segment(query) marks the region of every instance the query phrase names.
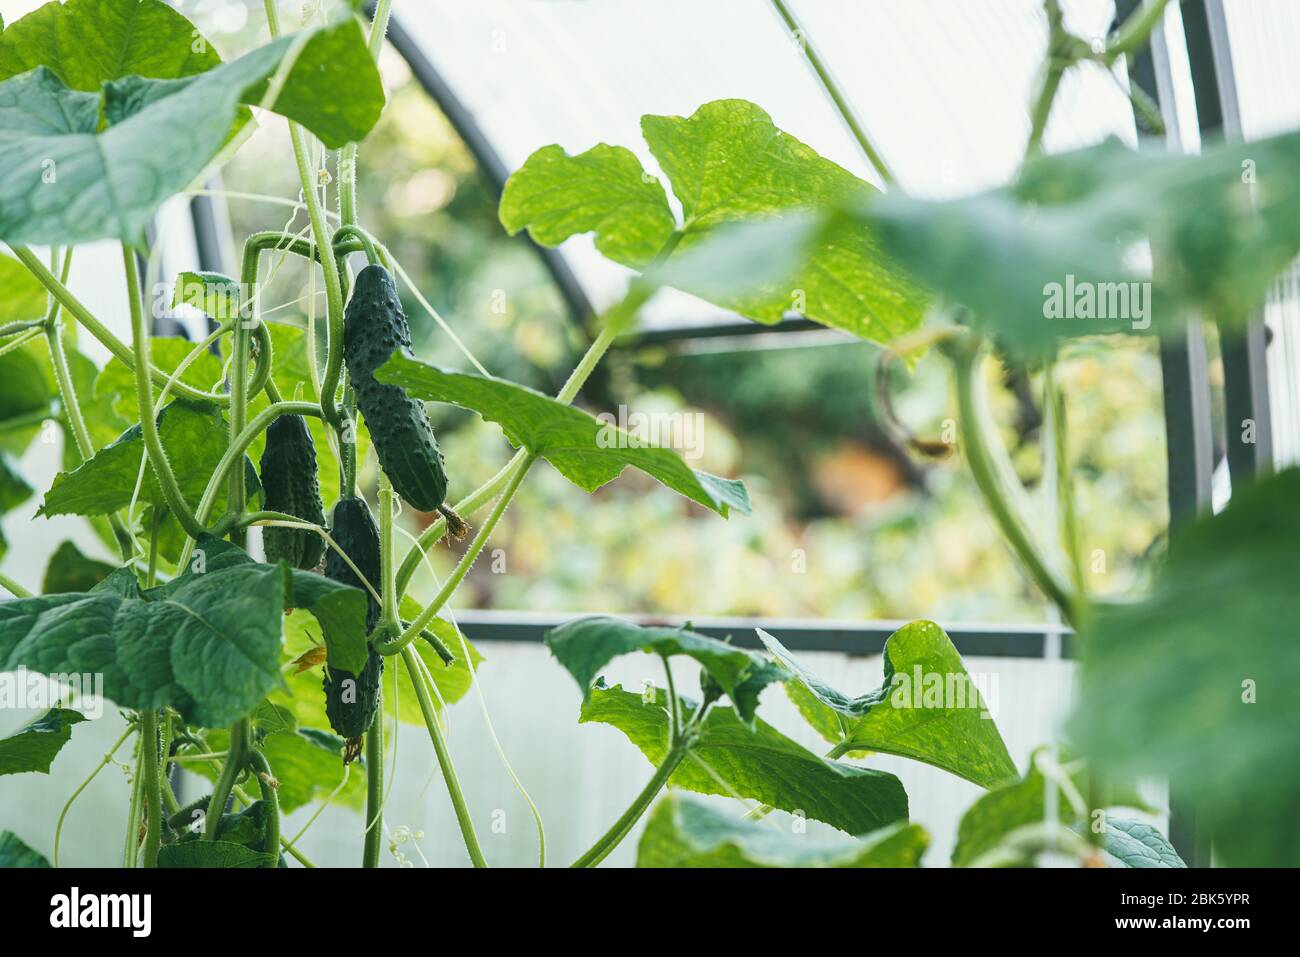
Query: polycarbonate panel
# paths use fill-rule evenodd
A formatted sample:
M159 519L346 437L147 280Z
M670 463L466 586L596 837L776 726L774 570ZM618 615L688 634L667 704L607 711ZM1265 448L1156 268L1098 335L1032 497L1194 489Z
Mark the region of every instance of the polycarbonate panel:
M751 99L772 114L776 124L859 176L879 182L768 0L664 0L653 5L624 0L589 3L566 0L481 0L471 5L445 0L397 0L393 11L488 135L507 168L518 168L532 151L551 142L577 153L600 141L629 146L652 172L659 171L640 136L639 117L646 113L689 114L704 102L729 96ZM792 4L808 38L822 53L904 188L926 197L960 194L1002 182L1014 171L1029 131L1028 111L1045 45L1046 23L1039 0L819 0ZM1125 93L1115 77L1097 67L1072 72L1063 85L1045 140L1050 150L1085 146L1113 133L1133 139L1133 124ZM628 272L602 259L586 236L565 243L563 253L597 307L621 295ZM662 295L652 304L647 326L719 320L719 309L680 294ZM1114 13L1108 0L1075 0L1066 3L1068 27L1087 37L1103 37Z

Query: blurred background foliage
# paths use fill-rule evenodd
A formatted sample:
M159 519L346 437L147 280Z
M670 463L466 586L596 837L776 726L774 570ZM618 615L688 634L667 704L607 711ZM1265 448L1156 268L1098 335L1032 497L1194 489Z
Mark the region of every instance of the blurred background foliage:
M764 336L690 346L614 350L579 401L592 412L702 413L704 428L696 467L745 479L754 500L754 515L724 522L632 473L589 497L546 466L533 473L468 582L460 606L539 611L622 611L660 614L1041 621L1046 606L1018 572L955 455L937 463L908 456L877 422L874 399L878 349L848 339ZM423 293L489 371L548 392L556 389L590 338L568 315L539 259L523 240L508 238L497 222L494 192L444 117L413 81L404 63L388 50L382 63L392 100L359 157L361 220L387 243ZM1159 360L1151 342L1114 338L1072 344L1057 367L1067 400L1069 439L1090 587L1103 594L1125 593L1140 583L1167 520ZM1038 374L989 366L994 410L1021 478L1037 491L1041 461ZM470 491L503 464L512 452L498 430L465 412L431 408L449 464L452 500ZM899 416L919 435L941 436L953 411L944 363L930 356L908 371L895 364L889 372ZM227 190L293 196L297 189L281 128L261 129L224 173ZM286 260L266 294L267 319L301 324L313 289L321 317L321 282L298 263ZM468 369L467 359L407 290L402 290L418 355L445 365ZM284 208L234 199L231 204L234 234L286 225ZM431 566L441 576L455 558L447 546L434 550ZM427 571L417 578L415 597L424 599L433 587ZM421 515L403 519L413 532Z

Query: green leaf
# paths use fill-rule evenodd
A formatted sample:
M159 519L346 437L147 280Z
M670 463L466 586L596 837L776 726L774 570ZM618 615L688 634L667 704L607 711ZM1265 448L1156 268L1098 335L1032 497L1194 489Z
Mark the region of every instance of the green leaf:
M763 323L776 323L790 311L883 343L919 326L928 298L888 260L868 228L843 218L823 219L809 213L859 204L876 190L777 127L766 112L745 100L720 100L704 104L690 117L644 115L642 133L681 204L684 217L679 244L655 278ZM502 223L513 233L526 226L538 242L553 246L578 232L595 231L597 248L616 262L643 269L668 240L674 225L658 182L647 177L632 152L601 144L573 158L556 145L537 150L507 184L499 211Z
M752 220L777 219L790 212L833 208L870 199L877 190L775 126L770 116L755 104L739 99L705 103L691 117L646 115L642 119L642 133L682 205L685 222L683 238L673 255L682 257L719 227ZM883 343L919 326L927 298L887 260L877 240L867 229L846 223L817 238L809 257L789 276L738 296L721 296L713 283L683 287L760 322L775 323L792 310L817 321Z
M1046 814L1046 796L1050 785L1039 765L1044 756L1044 749L1038 749L1031 757L1029 769L1023 778L1002 784L983 795L966 811L959 824L957 841L951 863L959 867L972 865L983 855L997 848L1018 829L1043 822ZM1057 817L1062 826L1078 829L1092 824L1090 817L1085 818L1086 808L1076 806L1089 791L1087 780L1088 772L1079 760L1066 760L1051 786L1056 795ZM1151 810L1126 780L1115 780L1097 783L1095 798L1101 808L1124 807ZM1061 780L1069 777L1069 791L1062 786Z
M362 590L342 584L314 573L292 568L283 561L275 565L257 563L243 549L232 543L204 535L196 541L190 570L184 575L146 593L146 597L155 600L166 596L200 574L209 575L216 571L235 568L273 570L279 572L283 578L283 608L304 608L312 614L322 631L330 665L356 673L363 669L368 656L367 635L365 625L366 595ZM195 561L201 559L204 571L196 574Z
M499 217L511 236L527 227L534 241L553 247L577 233L594 232L596 248L610 260L641 270L658 254L677 226L660 182L645 173L635 155L625 148L600 144L576 156L569 156L558 144L537 149L506 182L500 203Z
M6 830L0 833L0 868L46 868L51 867L48 859L27 845L11 831Z
M58 473L37 515L49 516L64 514L93 515L107 514L130 505L145 454L143 432L138 424L128 429L113 443L100 449L93 457L70 472ZM183 496L192 507L197 504L228 443L229 427L218 409L177 400L164 407L157 419L160 438ZM138 501L164 507L166 500L151 466L147 465ZM224 490L217 505L219 510L224 504ZM245 469L251 469L251 463L245 455Z
M34 490L22 474L16 461L6 452L0 449L0 514L6 513L29 499Z
M1297 614L1295 558L1300 552L1300 472L1293 467L1236 491L1226 509L1175 534L1166 561L1144 601L1100 609L1086 629L1080 693L1069 728L1080 751L1099 767L1112 772L1167 775L1183 799L1191 803L1215 841L1215 851L1229 866L1294 866L1300 863L1300 833L1294 826L1295 795L1300 792L1300 756L1295 747L1295 729L1300 726L1300 648L1293 633Z
M205 572L192 571L142 594L130 568L119 569L88 592L10 600L0 603L0 671L23 666L46 673L102 673L105 695L124 708L175 707L189 724L221 728L248 714L281 680L279 671L283 607L302 606L316 614L328 638L352 664L364 653L365 596L361 592L304 572L234 558L211 539L203 539L198 547L211 549Z
M1174 332L1196 311L1230 323L1243 323L1300 246L1300 133L1207 148L1198 155L1167 154L1145 148L1136 154L1115 140L1088 150L1036 159L1011 186L946 202L926 202L895 191L863 207L861 218L877 231L892 256L922 282L952 302L970 307L980 328L998 334L1006 347L1024 353L1039 353L1061 338L1115 331L1138 331L1147 322L1157 331ZM1049 318L1052 294L1059 293L1060 315L1067 316L1068 282L1076 292L1075 306L1086 289L1105 294L1105 317ZM1144 316L1117 297L1133 289L1116 285L1153 280ZM1148 238L1155 275L1148 275L1133 248Z
M667 657L682 655L692 658L714 678L736 705L743 720L752 723L760 691L769 684L786 679L785 671L757 654L684 628L644 627L611 616L590 616L573 620L547 632L545 642L557 661L573 675L586 697L601 670L616 657L633 652L643 652Z
M774 637L759 629L759 637L813 697L838 718L842 729L838 744L851 751L870 750L911 758L943 769L987 788L1016 777L1016 769L974 681L970 678L957 651L941 628L932 622L916 620L891 635L884 648L884 679L880 688L853 699L835 691L801 665Z
M52 555L45 572L41 588L44 595L88 591L114 571L115 565L86 557L72 541L68 540L61 543Z
M103 82L135 74L148 77L175 78L199 74L221 63L219 55L191 22L160 0L67 0L63 3L50 2L8 26L0 35L0 81L42 65L48 67L72 89L98 92Z
M638 846L636 867L653 868L890 867L917 867L930 839L922 827L914 824L894 824L858 840L827 839L805 834L794 834L765 822L751 821L718 810L703 801L669 793L652 810Z
M898 778L888 773L845 765L821 758L791 740L759 719L751 731L732 708L714 705L703 721L698 741L669 780L670 785L699 793L746 798L830 824L851 834L863 834L907 818L907 797ZM617 686L594 688L582 708L580 722L601 722L619 728L656 767L668 752L669 730L665 691L654 688L654 704ZM695 704L682 698L684 714L693 715Z
M0 188L0 237L11 242L72 243L111 238L142 246L145 228L160 203L189 185L215 157L241 115L242 103L258 104L283 56L296 46L297 37L288 35L186 81L142 81L152 86L150 96L139 97L140 83L135 84L136 112L99 131L100 96L70 89L45 66L0 82L0 164L8 172ZM310 129L331 149L365 137L384 105L382 86L358 21L352 18L310 32L272 108ZM159 144L166 144L166 163L159 163Z
M172 307L184 304L192 306L216 321L233 321L238 318L241 298L241 289L238 281L222 273L206 271L183 271L177 275L174 288Z
M748 515L751 507L743 483L689 468L674 451L649 444L584 412L528 388L501 379L446 370L416 360L398 351L376 373L377 380L398 385L418 399L451 403L475 411L485 419L500 424L510 441L549 461L567 479L590 493L614 479L629 465L643 471L680 494L726 517L732 507Z
M138 420L135 375L133 370L116 358L111 358L95 376L92 393L96 403L111 405L115 415L127 425ZM152 365L170 376L180 364L195 348L197 344L181 337L151 337L150 349ZM221 360L208 350L203 350L186 368L177 380L201 390L210 390L220 387L223 378ZM154 385L152 395L155 403L160 390ZM82 397L83 406L90 404L88 395Z
M1129 868L1186 868L1185 864L1170 843L1155 827L1140 821L1107 817L1104 843L1105 851Z
M195 840L160 847L158 861L159 868L204 868L209 869L258 868L267 866L272 861L272 856L230 841L199 841Z
M86 720L82 714L74 710L59 708L51 708L43 714L7 737L0 739L0 775L33 772L48 773L53 760L65 744L70 740L72 725Z
M8 255L0 255L0 324L43 318L47 308L47 291L23 264Z

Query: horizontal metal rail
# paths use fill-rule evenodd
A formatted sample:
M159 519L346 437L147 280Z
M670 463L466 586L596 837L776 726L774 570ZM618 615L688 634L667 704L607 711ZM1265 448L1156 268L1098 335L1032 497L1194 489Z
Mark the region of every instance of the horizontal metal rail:
M835 652L856 656L880 655L889 636L909 622L904 620L842 621L830 619L766 618L641 615L622 615L618 617L644 625L680 626L689 622L691 629L714 638L729 639L739 647L759 649L763 647L754 629L761 628L778 638L790 651ZM1069 627L1044 622L1040 624L983 624L939 622L962 655L1027 658L1044 658L1051 647L1060 646L1062 657L1070 657ZM586 613L542 613L484 610L463 610L456 613L456 621L467 637L474 641L542 642L547 631Z

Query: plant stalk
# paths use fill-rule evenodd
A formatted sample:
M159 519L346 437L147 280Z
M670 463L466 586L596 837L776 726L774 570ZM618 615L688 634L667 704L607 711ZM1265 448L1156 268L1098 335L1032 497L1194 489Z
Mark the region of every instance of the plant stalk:
M624 813L594 845L571 864L572 869L594 867L606 858L628 834L666 784L689 750L689 744L677 742L669 750L653 776Z

